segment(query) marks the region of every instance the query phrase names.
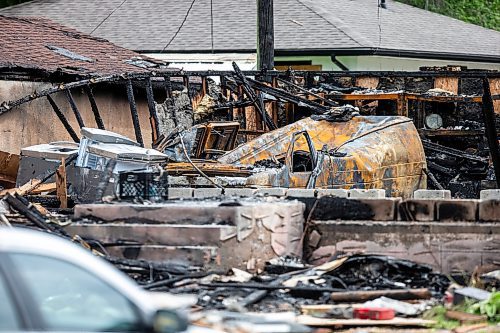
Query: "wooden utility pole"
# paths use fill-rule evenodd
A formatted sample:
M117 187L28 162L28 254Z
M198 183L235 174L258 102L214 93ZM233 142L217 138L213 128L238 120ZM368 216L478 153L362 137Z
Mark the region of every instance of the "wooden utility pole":
M274 68L274 32L273 9L273 0L257 0L257 66L260 71L264 69L271 70Z

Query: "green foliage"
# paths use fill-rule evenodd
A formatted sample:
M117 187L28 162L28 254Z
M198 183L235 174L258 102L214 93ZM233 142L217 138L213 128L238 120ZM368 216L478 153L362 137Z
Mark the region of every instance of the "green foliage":
M496 324L500 323L500 292L493 292L489 299L481 302L475 302L472 300L468 300L464 303L453 307L452 310L487 316L488 320L491 324ZM441 329L452 330L460 325L459 321L450 319L445 316L447 309L442 305L438 305L429 310L424 314L424 318L427 319L436 321L436 323L433 327L437 329Z
M27 0L0 0L0 8L14 5L18 4L29 1Z
M500 292L493 292L489 299L473 304L468 307L466 311L470 313L478 314L487 316L489 320L495 323L500 323Z
M445 15L488 28L500 31L500 0L397 0L397 1Z

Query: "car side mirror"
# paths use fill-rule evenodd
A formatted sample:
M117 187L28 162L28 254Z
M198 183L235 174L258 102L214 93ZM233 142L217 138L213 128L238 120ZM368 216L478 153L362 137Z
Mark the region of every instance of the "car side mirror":
M153 318L153 333L173 333L186 331L188 328L188 320L176 312L171 310L158 310L155 314Z

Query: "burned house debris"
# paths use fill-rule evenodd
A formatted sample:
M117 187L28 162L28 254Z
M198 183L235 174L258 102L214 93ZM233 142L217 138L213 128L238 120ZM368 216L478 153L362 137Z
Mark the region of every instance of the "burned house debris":
M235 63L233 71L184 72L138 56L104 41L38 20L0 17L2 21L33 29L50 29L53 41L31 65L1 62L0 80L0 224L34 228L73 240L130 275L146 290L196 295L196 307L191 322L235 331L245 319L253 325L248 332L269 321L247 317L243 312L286 312L298 331L310 331L306 326L427 326L435 321L417 318L426 308L443 302L467 280L487 288L493 284L477 272L498 271L500 208L498 141L500 74L495 71L471 71L464 68L423 69L418 72L324 72L276 71L242 72ZM115 54L108 64L99 55L96 44L110 49L103 54Z

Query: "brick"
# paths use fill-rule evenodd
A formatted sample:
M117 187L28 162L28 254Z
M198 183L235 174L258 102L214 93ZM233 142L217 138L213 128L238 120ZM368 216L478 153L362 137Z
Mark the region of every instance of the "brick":
M482 221L500 222L500 200L481 200L478 205L480 207L478 208L479 214L479 220Z
M470 200L464 199L463 200L457 199L450 200L442 200L436 201L436 212L437 220L446 222L461 221L477 221L477 215L478 201L469 199Z
M285 196L288 189L286 188L259 188L261 189L257 189L256 194L272 196Z
M314 189L303 189L295 188L291 188L287 190L286 195L289 197L306 197L308 198L315 197L315 193L317 191Z
M222 189L218 188L195 188L193 192L193 197L196 198L216 198L221 196L222 194Z
M332 196L336 197L347 198L348 196L348 190L342 189L318 189L317 192L317 197L319 198L325 196Z
M483 200L500 200L500 189L490 189L488 190L482 190L480 193L480 199Z
M251 188L226 188L225 191L225 195L227 196L246 197L251 197L255 194L256 190Z
M171 199L191 198L193 197L193 188L179 188L173 187L168 189L168 198Z
M431 190L419 189L421 190L416 190L414 193L414 199L451 199L451 191L447 190Z
M435 220L435 200L423 199L410 199L402 201L398 204L398 220L405 221L416 221L429 222Z
M350 198L360 199L365 198L385 198L386 193L384 189L351 189L347 191Z

